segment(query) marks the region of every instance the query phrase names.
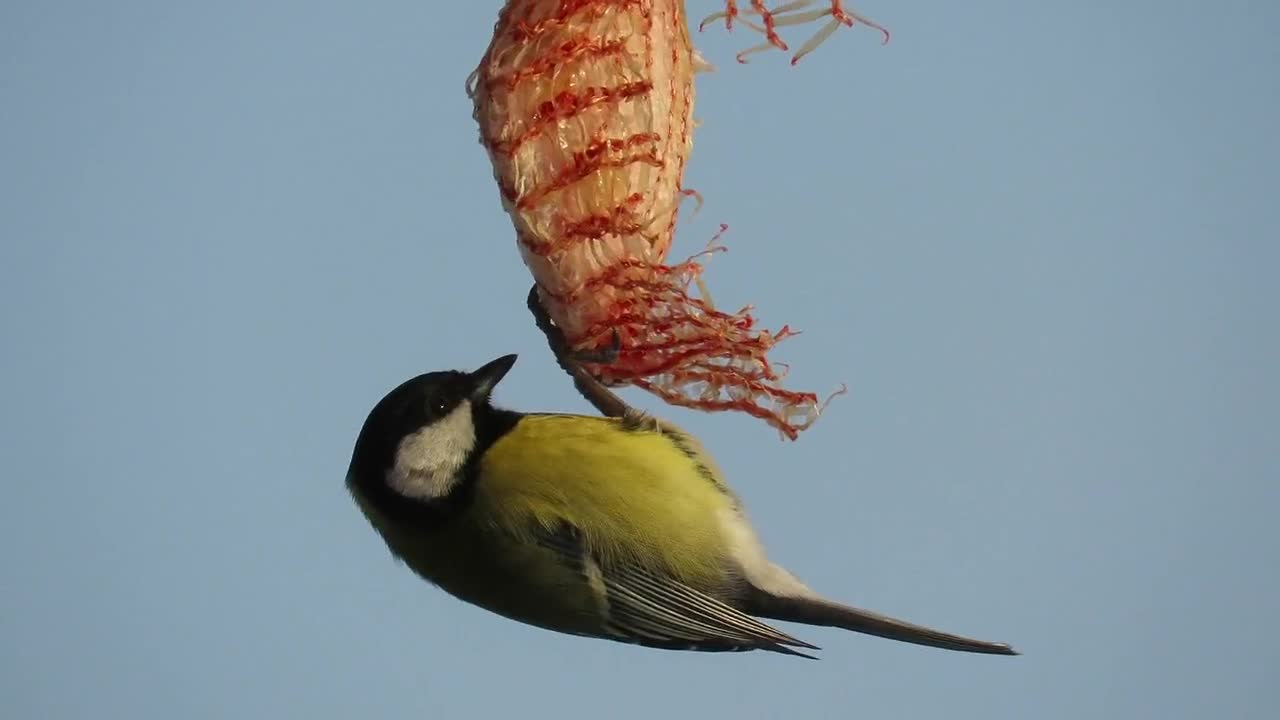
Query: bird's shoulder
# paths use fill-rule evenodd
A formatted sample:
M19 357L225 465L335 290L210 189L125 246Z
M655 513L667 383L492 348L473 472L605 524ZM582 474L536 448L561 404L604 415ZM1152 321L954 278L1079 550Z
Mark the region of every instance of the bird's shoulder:
M569 414L537 413L525 414L486 454L490 468L503 463L529 468L532 463L555 463L567 460L593 471L656 473L679 480L698 478L726 494L730 490L714 460L699 440L676 425L638 411L621 418Z

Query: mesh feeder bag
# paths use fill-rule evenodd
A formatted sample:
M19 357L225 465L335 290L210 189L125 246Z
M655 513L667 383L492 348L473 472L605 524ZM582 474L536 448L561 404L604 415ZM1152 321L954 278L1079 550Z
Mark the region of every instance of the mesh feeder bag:
M747 308L730 314L715 308L704 291L695 298L690 287L702 285L700 255L671 265L667 262L681 200L692 193L682 188L682 173L692 147L693 73L707 68L691 44L682 0L508 0L498 19L491 44L468 83L483 144L490 155L504 208L513 220L521 256L534 277L542 305L575 352L598 352L621 342L611 363L586 365L606 386L638 385L673 404L709 411L736 410L761 418L792 439L815 421L821 410L816 394L781 388L782 372L767 359L772 346L792 333L786 326L774 333L758 328ZM770 47L787 48L775 31L780 26L831 18L794 58L813 50L837 26L859 20L833 2L825 9L803 10L811 2L792 3L771 13L755 0L741 12L733 1L705 21L739 22L765 35L766 42L741 54L739 58Z

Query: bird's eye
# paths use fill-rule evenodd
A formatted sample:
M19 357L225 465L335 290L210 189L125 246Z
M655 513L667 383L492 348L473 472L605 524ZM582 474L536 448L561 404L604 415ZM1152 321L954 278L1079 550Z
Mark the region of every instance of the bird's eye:
M433 415L439 416L444 415L449 406L449 403L447 398L443 396L438 396L428 400L428 407Z

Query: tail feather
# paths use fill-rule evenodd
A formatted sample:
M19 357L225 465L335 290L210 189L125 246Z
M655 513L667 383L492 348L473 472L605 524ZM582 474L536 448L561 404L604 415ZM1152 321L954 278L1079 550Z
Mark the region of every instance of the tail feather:
M964 652L1004 655L1019 655L1009 644L978 640L940 631L899 620L867 610L847 606L823 599L808 597L784 597L758 591L751 600L749 612L763 617L806 624L834 627L904 642Z

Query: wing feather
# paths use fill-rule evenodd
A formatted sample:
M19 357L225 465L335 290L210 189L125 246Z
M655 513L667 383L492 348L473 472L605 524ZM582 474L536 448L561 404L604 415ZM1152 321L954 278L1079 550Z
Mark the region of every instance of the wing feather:
M539 534L539 544L559 554L563 562L583 573L585 579L598 578L605 614L604 629L612 639L653 647L710 651L742 651L758 649L810 657L791 648L819 649L771 627L724 602L675 579L629 563L605 564L582 543L580 532L566 524L552 532Z
M664 578L641 569L632 568L614 578L606 578L606 585L612 580L614 587L624 587L630 589L635 595L646 598L670 612L678 612L684 617L696 620L725 634L748 640L767 641L816 649L817 648L779 631L717 599L670 578Z

